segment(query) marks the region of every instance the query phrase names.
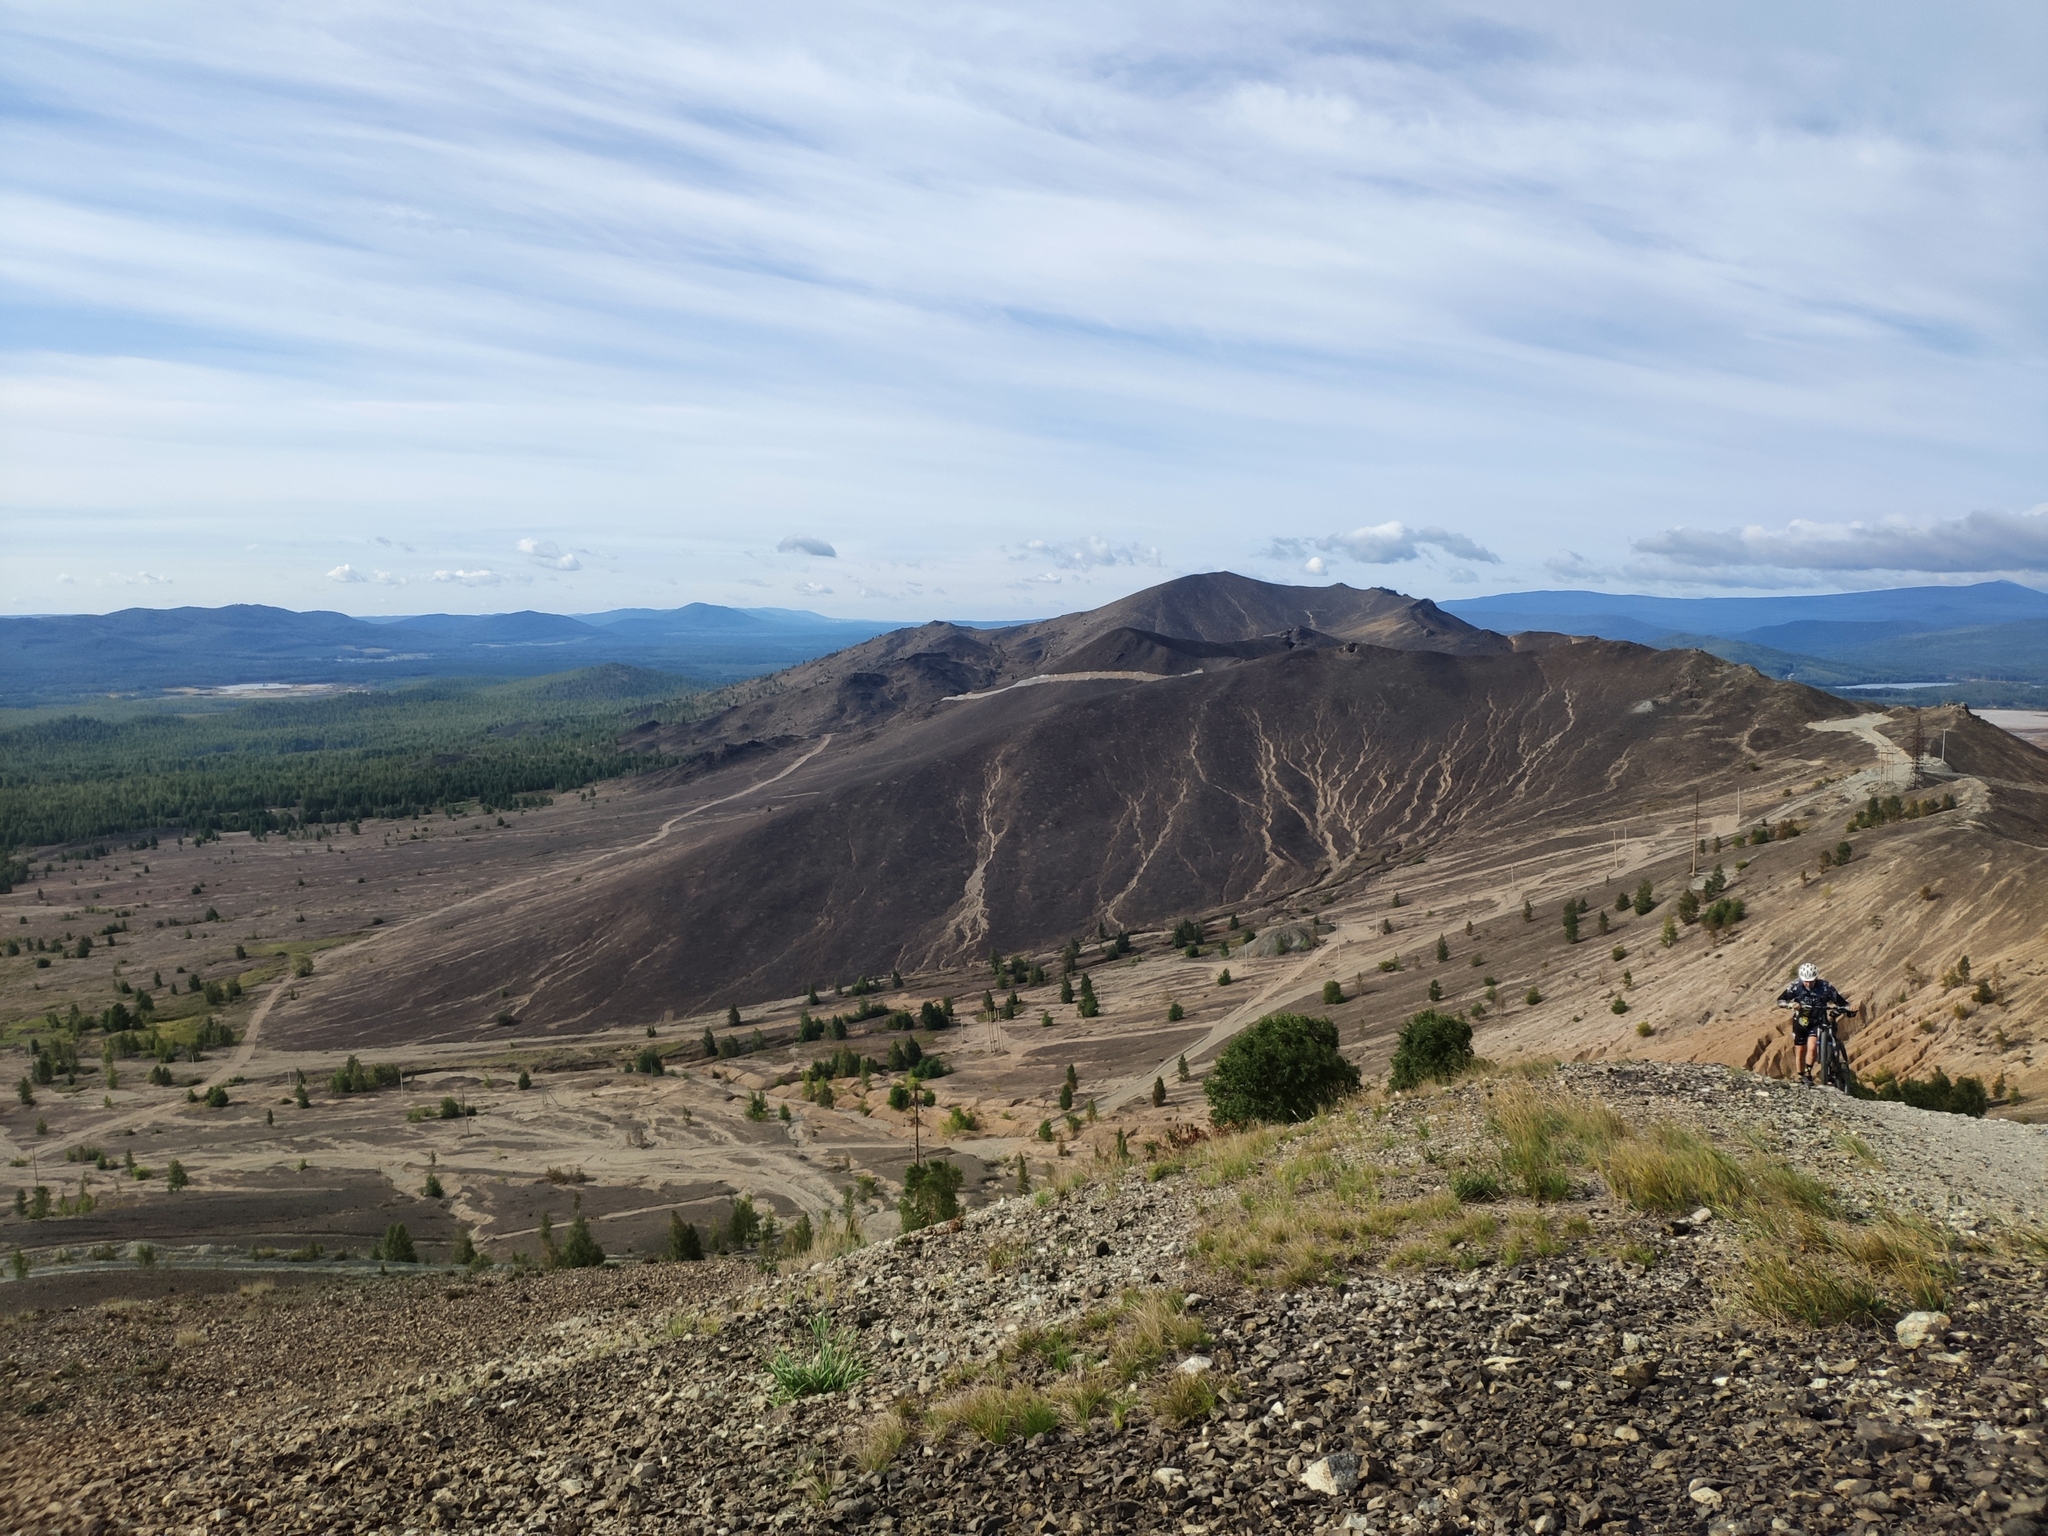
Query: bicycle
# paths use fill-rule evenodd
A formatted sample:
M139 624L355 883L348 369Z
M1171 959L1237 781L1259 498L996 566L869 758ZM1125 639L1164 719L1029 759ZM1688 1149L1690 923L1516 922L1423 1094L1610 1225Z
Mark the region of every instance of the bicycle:
M1823 1087L1833 1088L1847 1096L1853 1093L1854 1075L1850 1068L1847 1055L1835 1028L1837 1019L1850 1017L1854 1010L1824 1004L1812 1018L1815 1045L1814 1068L1816 1079Z

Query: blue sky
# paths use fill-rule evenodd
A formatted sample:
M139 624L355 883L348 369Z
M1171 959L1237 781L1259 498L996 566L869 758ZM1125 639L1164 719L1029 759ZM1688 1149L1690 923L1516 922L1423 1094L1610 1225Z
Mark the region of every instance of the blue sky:
M2035 5L1723 7L1305 4L589 6L0 3L0 502L9 532L0 611L257 601L369 613L731 603L882 617L1006 616L1071 610L1188 570L1394 586L1436 597L1565 584L1648 591L1814 590L2001 575L2048 586L2048 92L2048 14Z

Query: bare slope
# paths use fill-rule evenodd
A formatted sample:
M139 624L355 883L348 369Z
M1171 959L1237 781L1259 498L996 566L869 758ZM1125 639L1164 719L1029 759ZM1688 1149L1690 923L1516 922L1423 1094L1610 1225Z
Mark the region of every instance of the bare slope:
M801 991L807 982L939 967L991 951L1037 948L1075 933L1160 924L1187 910L1261 901L1309 886L1337 887L1454 838L1466 846L1540 818L1594 823L1668 792L1672 779L1730 770L1790 742L1810 748L1806 722L1849 713L1840 701L1703 656L1599 641L1497 655L1457 656L1320 640L1210 672L1049 682L952 702L868 736L840 732L804 747L810 758L771 786L675 825L670 835L568 882L544 880L370 941L337 963L356 972L293 1013L298 1038L347 1039L365 1017L406 1015L430 1035L477 1028L508 1003L527 1025L577 1028ZM701 780L700 793L733 794L764 778L764 766L745 762Z

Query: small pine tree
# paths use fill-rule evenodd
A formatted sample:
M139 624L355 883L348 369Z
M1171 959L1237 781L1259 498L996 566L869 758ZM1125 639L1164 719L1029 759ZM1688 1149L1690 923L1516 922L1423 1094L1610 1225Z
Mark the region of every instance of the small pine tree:
M701 1043L703 1054L706 1058L715 1058L718 1054L717 1041L710 1026L706 1026L701 1039Z
M1058 1095L1058 1105L1063 1112L1071 1110L1074 1100L1074 1091L1071 1085L1063 1084Z
M701 1238L694 1223L684 1221L678 1212L672 1212L669 1225L667 1257L673 1262L700 1262L704 1256Z
M1101 1010L1090 977L1086 972L1082 973L1077 1006L1081 1018L1095 1018Z
M1447 962L1450 958L1450 950L1445 936L1440 934L1436 942L1436 959L1439 964Z
M1598 930L1601 935L1607 935L1610 930L1610 922L1607 911L1603 908L1598 912Z
M1059 1000L1062 1004L1072 1004L1075 1000L1075 993L1069 976L1063 975L1060 983Z
M392 1223L386 1230L382 1239L373 1252L372 1256L388 1263L418 1263L418 1257L413 1241L404 1223Z
M171 1158L168 1163L166 1173L166 1187L171 1190L183 1189L188 1185L189 1179L185 1168L177 1158Z
M518 1075L516 1089L523 1091L530 1090L532 1085L529 1072L522 1068Z
M1525 898L1523 905L1523 922L1529 923L1534 921L1533 907L1529 899Z
M1185 1017L1185 1009L1177 1002L1171 1002L1167 1011L1167 1022L1181 1022Z
M459 1231L451 1261L464 1266L474 1264L478 1257L471 1232L466 1227Z
M728 1028L739 1028L742 1022L739 1009L736 1005L728 1007L727 1020Z
M425 1180L422 1189L422 1197L436 1200L444 1198L444 1189L436 1174L430 1171Z
M1190 1079L1190 1068L1186 1057L1184 1053L1178 1058L1177 1071L1178 1081L1185 1082Z
M1668 948L1674 944L1678 936L1678 924L1674 915L1667 914L1662 926L1660 939L1663 947Z
M1562 924L1567 943L1575 944L1579 941L1578 924L1578 911L1575 901L1568 901L1564 906Z
M1226 966L1218 973L1216 985L1221 986L1231 985L1233 979L1230 971Z
M605 1261L605 1253L592 1236L587 1218L581 1211L579 1198L568 1236L561 1249L559 1267L566 1268L600 1267Z
M1162 1077L1156 1077L1151 1090L1151 1100L1154 1107L1161 1107L1166 1103L1167 1091Z
M1322 988L1322 1002L1326 1005L1340 1004L1345 1001L1342 987L1340 982L1334 979L1324 981Z
M1431 979L1427 991L1429 1001L1437 1002L1442 1000L1443 990L1440 981L1436 979Z

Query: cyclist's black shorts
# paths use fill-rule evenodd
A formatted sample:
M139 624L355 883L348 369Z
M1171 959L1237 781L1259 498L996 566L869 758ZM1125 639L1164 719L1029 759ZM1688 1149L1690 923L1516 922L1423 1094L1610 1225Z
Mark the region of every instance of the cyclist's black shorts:
M1792 1027L1795 1045L1804 1046L1818 1027L1816 1022L1801 1016L1794 1016Z

